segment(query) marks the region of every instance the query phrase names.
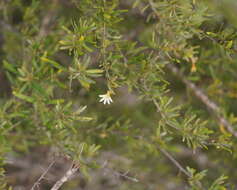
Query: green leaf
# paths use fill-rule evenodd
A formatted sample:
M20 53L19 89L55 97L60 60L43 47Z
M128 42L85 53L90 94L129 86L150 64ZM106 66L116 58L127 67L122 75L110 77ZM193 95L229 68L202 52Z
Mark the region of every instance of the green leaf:
M60 70L64 71L66 69L58 63L45 57L41 57L41 60L44 62L48 62L49 63L54 67Z
M78 120L87 122L93 120L93 118L89 117L77 117Z
M16 69L15 69L13 65L4 60L3 62L4 68L5 68L9 71L17 74L18 73Z
M28 102L33 103L34 101L34 99L32 97L24 95L20 93L18 93L14 91L13 94L20 99L21 99Z
M79 81L83 87L87 89L87 91L90 87L90 83L89 82L82 79L79 79Z
M90 70L86 70L86 73L91 74L95 74L102 73L105 71L101 69L88 69Z

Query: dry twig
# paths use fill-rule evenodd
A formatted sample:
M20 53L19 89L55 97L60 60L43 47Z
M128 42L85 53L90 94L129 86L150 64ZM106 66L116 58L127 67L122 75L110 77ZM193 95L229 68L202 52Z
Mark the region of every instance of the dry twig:
M158 148L160 151L161 152L175 165L178 169L188 177L192 177L191 176L186 169L182 167L180 163L171 156L170 153L169 153L165 150L161 148L158 146Z
M52 190L57 190L66 182L70 180L79 169L79 166L73 164L71 167L60 180L57 181L51 189Z
M192 175L184 168L183 167L176 159L172 157L172 155L164 149L158 146L158 148L160 151L162 153L176 166L179 170L189 178L192 178ZM205 189L200 182L196 182L196 186L201 190L204 190Z
M174 74L185 84L187 88L191 89L196 97L203 102L206 106L216 117L219 123L225 127L233 136L237 137L237 131L234 130L234 128L223 115L220 111L220 109L218 105L216 103L209 99L207 95L199 88L193 83L185 78L178 68L171 64L168 64L167 67L170 71ZM149 0L149 3L150 7L157 17L158 19L159 17L159 15L155 7L155 5L153 1L151 0Z
M55 161L51 162L50 164L44 172L40 177L34 184L31 189L32 190L33 190L40 185L40 181L45 178L46 175L52 166L54 165Z
M185 78L182 73L178 70L178 68L173 65L169 64L168 63L167 68L175 75L185 84L187 88L191 89L196 97L202 102L206 105L206 106L216 117L219 123L225 127L233 136L237 137L237 131L235 131L233 127L221 113L220 109L217 104L210 99L208 97L202 90L193 83Z

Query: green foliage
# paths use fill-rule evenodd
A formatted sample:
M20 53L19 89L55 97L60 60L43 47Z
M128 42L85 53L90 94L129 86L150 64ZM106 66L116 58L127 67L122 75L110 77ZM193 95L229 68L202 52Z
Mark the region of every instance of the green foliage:
M168 181L182 189L196 189L223 190L236 185L236 175L233 171L236 167L236 139L221 121L208 112L209 108L202 103L185 84L185 80L193 82L204 91L210 99L216 102L221 107L216 112L226 118L235 131L236 130L237 114L236 103L237 93L236 72L237 68L236 61L237 40L236 29L236 20L233 16L234 11L231 5L236 6L235 1L216 1L174 0L136 0L130 1L120 0L80 0L56 1L48 6L48 1L36 1L15 0L0 2L0 84L1 88L0 129L0 189L7 189L4 173L5 161L10 153L25 154L35 148L45 145L55 148L57 153L65 156L79 165L83 176L90 178L90 172L101 166L97 162L99 155L106 151L125 157L132 162L125 167L121 164L116 166L120 170L128 170L137 173L141 182L136 184L125 181L121 189L157 189L158 184L168 190ZM177 67L183 76L184 80L176 78L169 69L169 65ZM99 95L114 102L109 105L104 105L99 102ZM177 175L177 168L179 161L182 165L184 175ZM170 158L170 151L175 158ZM205 161L200 161L204 154Z

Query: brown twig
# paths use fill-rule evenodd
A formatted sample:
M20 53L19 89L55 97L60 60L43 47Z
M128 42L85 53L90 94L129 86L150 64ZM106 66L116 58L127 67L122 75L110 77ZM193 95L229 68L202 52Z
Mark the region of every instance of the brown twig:
M234 128L223 115L220 110L219 106L216 103L209 99L207 95L198 87L193 83L185 78L178 68L171 64L168 64L167 67L170 71L178 77L186 86L187 87L192 90L195 96L204 103L209 110L214 114L220 124L224 126L233 136L237 137L237 131L234 130ZM149 0L149 4L152 10L159 19L159 15L155 7L154 6L154 2L151 0Z
M161 152L175 165L178 169L188 177L192 177L191 176L186 169L182 167L180 163L172 157L170 153L169 153L165 150L162 148L158 146L158 148L160 151Z
M139 180L135 177L130 176L128 175L129 171L122 173L114 169L109 167L108 165L107 167L108 161L106 160L102 166L102 170L103 169L109 172L113 175L120 177L122 177L133 182L139 182Z
M74 165L74 163L71 167L60 180L57 181L51 189L52 190L57 190L66 182L70 180L70 178L72 178L79 169L79 166L78 165Z
M183 167L171 154L164 149L158 146L159 151L169 159L179 170L189 178L190 178L194 177L184 168ZM202 186L201 182L197 181L196 183L195 181L195 185L201 190L203 190L206 189Z
M206 105L206 106L215 116L220 124L224 126L233 136L237 137L237 131L235 131L233 127L222 114L218 105L210 99L208 97L202 90L193 83L185 78L182 73L183 72L180 72L178 68L171 64L168 64L167 67L171 72L175 75L185 84L187 88L191 89L196 97L202 102Z
M50 164L44 172L40 177L34 184L31 189L32 190L33 190L40 185L40 181L45 178L46 175L52 166L54 165L55 161L51 162Z

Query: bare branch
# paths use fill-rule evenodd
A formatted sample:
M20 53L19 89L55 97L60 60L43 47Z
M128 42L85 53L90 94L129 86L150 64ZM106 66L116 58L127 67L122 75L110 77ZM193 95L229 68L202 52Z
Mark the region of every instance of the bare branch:
M185 78L181 72L180 73L179 69L171 64L168 64L167 67L170 71L178 77L188 88L192 90L195 96L204 103L209 110L214 114L220 124L224 126L233 136L237 137L237 131L234 130L234 128L223 115L220 110L219 106L216 103L209 99L207 95L199 88L193 83ZM159 19L159 15L152 0L149 0L149 4L152 10Z
M122 173L111 168L107 166L107 162L108 164L107 160L106 160L103 165L102 167L103 169L108 171L112 173L112 175L115 175L119 177L122 177L128 180L135 182L139 182L139 181L136 177L132 177L128 175L129 171L128 171L124 173Z
M61 179L57 181L51 189L52 190L57 190L66 182L70 180L79 169L79 168L78 166L73 164L71 167Z
M235 131L233 127L222 114L219 107L216 103L209 99L207 95L198 87L193 83L185 78L178 68L173 65L169 64L168 63L167 67L170 71L180 79L188 88L192 90L194 94L200 101L204 103L209 110L214 114L220 124L224 126L233 136L237 137L237 131Z
M189 178L190 178L193 176L184 168L183 167L175 158L173 158L171 154L164 149L158 146L158 148L160 151L161 152L176 166L179 170ZM201 190L204 190L205 189L200 182L196 182L197 187Z
M171 162L183 173L188 177L192 177L191 176L186 169L182 167L180 163L172 157L170 153L169 153L165 150L162 148L158 146L158 148Z
M43 180L46 175L52 166L54 165L55 161L51 162L50 164L44 172L40 177L34 184L31 189L32 190L33 190L40 185L40 181Z

